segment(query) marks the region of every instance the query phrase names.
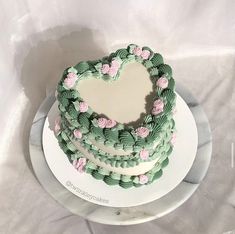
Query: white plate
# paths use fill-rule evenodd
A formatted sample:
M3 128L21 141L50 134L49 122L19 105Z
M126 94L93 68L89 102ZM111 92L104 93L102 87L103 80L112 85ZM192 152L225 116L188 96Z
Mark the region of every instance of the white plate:
M59 146L52 129L54 125L54 119L58 114L57 103L54 104L48 114L43 131L43 148L46 160L51 170L60 183L73 193L78 196L86 200L103 206L120 207L129 207L144 204L155 200L167 194L179 184L187 174L191 167L195 158L197 149L198 139L196 124L193 116L187 105L181 97L177 94L177 102L176 100L177 112L175 115L175 121L177 129L177 140L168 165L163 171L163 176L149 185L136 188L124 189L119 186L110 186L99 180L94 179L91 175L84 173L78 173L69 162L66 156Z

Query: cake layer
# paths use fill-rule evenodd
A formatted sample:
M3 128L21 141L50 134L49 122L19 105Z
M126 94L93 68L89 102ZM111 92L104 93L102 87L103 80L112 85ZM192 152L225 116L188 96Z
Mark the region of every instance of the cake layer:
M115 155L107 153L97 146L98 142L87 139L82 139L79 141L74 137L73 132L73 127L70 131L71 126L65 126L66 130L62 134L63 139L68 142L72 142L77 148L80 151L88 158L95 163L99 162L97 165L101 166L115 172L126 175L126 174L131 175L131 173L138 174L144 173L148 171L154 166L156 159L161 157L163 153L169 150L171 146L170 140L172 135L172 131L174 127L174 123L173 120L165 124L166 128L161 134L161 139L156 146L148 150L149 153L148 158L141 159L139 152L133 152L128 155ZM141 166L148 162L147 166L142 168ZM98 144L105 146L102 142ZM89 154L85 153L89 151ZM82 147L85 151L80 148ZM152 163L150 162L155 161ZM131 171L130 166L132 169ZM95 142L95 144L92 143Z
M109 185L119 185L124 188L137 187L141 186L144 183L140 182L141 178L145 180L147 179L146 183L151 183L162 175L162 170L168 163L168 157L171 153L170 149L165 155L158 159L154 166L147 173L139 175L125 175L117 173L110 171L103 167L96 164L90 160L85 158L85 156L81 151L78 155L78 151L71 141L68 141L69 137L65 140L62 136L66 135L59 134L57 137L61 148L68 157L70 162L76 167L77 163L82 159L86 159L81 161L85 164L84 170L95 178L103 181ZM80 168L77 169L80 171Z
M70 150L74 151L78 150L82 155L82 156L87 158L97 165L107 169L112 172L113 172L125 175L139 175L147 172L153 168L158 159L165 156L167 152L172 150L171 141L173 124L171 122L168 126L168 130L164 134L163 141L155 148L148 152L152 152L148 157L148 159L141 159L138 153L133 157L132 155L122 156L102 154L99 148L95 147L89 140L83 140L77 141L73 136L72 132L68 130L68 129L61 134L62 137L67 143L66 147L69 147ZM73 157L80 157L78 155Z
M159 159L160 158L157 158L153 160L148 162L144 162L136 166L123 168L121 167L116 167L101 161L99 159L95 158L93 154L89 152L83 147L81 145L79 142L73 142L78 150L82 153L84 157L85 157L98 166L102 167L110 171L110 172L114 172L119 174L132 176L133 175L140 175L145 173L151 170ZM161 156L160 154L159 157Z

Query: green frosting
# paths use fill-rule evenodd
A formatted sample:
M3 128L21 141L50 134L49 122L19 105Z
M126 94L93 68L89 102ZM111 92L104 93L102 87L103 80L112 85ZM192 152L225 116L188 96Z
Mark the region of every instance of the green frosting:
M106 138L107 139L112 142L118 142L119 140L119 133L117 129L113 130L109 129L105 129L104 132L104 134Z
M163 64L163 58L160 54L156 53L155 53L150 61L151 61L154 66L158 66L162 64Z
M168 89L172 90L173 92L175 85L175 80L172 78L171 78L168 83ZM176 98L172 99L175 100L175 99Z
M131 133L127 131L121 131L119 134L119 136L120 142L124 144L125 145L133 145L135 142L135 140Z
M77 71L78 74L81 74L85 72L89 69L89 63L87 62L81 62L74 66L74 67Z
M79 124L87 129L89 129L90 123L89 118L86 113L80 113L78 117L78 120Z
M127 57L129 53L128 53L127 49L120 49L118 50L117 50L115 54L122 59L126 58Z
M166 64L162 64L158 66L159 74L161 75L165 75L165 76L170 78L172 75L172 70L170 66Z

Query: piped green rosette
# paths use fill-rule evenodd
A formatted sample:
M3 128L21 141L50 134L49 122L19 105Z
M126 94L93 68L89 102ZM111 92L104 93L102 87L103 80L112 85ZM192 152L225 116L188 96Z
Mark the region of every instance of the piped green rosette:
M125 49L120 49L106 57L93 61L81 62L76 65L65 70L57 88L57 99L59 103L60 116L60 120L57 121L55 130L60 146L76 169L86 172L110 185L118 184L122 187L127 188L134 186L137 187L143 184L148 184L161 176L163 167L167 165L168 161L168 157L172 151L173 147L171 140L175 130L175 124L173 118L176 97L175 92L175 84L170 66L164 63L161 55L153 52L150 48L146 47L141 48L136 45L132 44ZM119 79L121 71L127 63L137 62L143 64L149 73L150 78L154 85L155 89L155 96L151 113L147 113L142 124L136 128L122 124L95 113L82 98L77 89L79 81L93 77L99 79L109 82ZM94 164L92 161L87 159L83 160L85 157L77 148L74 144L76 141L97 159L114 167L120 167L125 168L137 166L138 164L158 159L156 163L152 169L143 175L135 176L130 176L118 174L107 170ZM111 155L103 151L93 144L92 140L117 149L132 152L128 155Z

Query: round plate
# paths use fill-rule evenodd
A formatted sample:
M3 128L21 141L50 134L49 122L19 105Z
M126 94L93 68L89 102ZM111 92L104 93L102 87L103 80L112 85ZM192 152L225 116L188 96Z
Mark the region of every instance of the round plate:
M115 207L128 207L135 206L147 203L162 197L176 187L184 178L190 169L195 158L197 149L198 139L196 124L193 116L187 105L181 97L177 95L176 107L177 111L174 117L177 130L177 140L172 153L169 158L169 165L163 169L163 175L157 180L147 186L135 187L125 189L119 186L110 186L100 180L94 179L90 174L77 172L69 161L67 157L59 146L57 139L54 134L54 123L56 118L59 114L57 101L55 102L48 114L48 116L45 122L43 134L43 147L47 163L55 176L60 182L64 186L70 191L76 195L88 201L101 205Z
M42 133L45 120L49 111L55 100L54 95L49 95L41 105L35 117L31 128L29 146L31 160L34 171L37 178L46 191L57 201L73 213L92 221L106 224L119 225L127 225L141 223L149 221L163 216L174 210L186 201L195 191L205 176L209 166L212 149L211 134L209 124L206 116L201 107L192 95L182 86L178 84L177 87L177 91L186 102L190 109L195 119L198 132L198 145L196 157L190 170L181 183L163 197L147 204L126 208L119 208L97 205L80 198L69 191L56 179L46 163L42 146Z

